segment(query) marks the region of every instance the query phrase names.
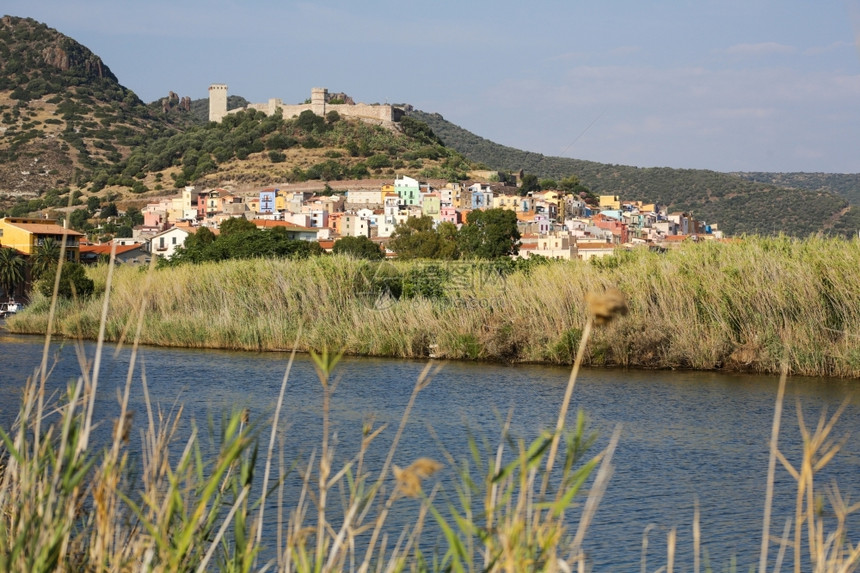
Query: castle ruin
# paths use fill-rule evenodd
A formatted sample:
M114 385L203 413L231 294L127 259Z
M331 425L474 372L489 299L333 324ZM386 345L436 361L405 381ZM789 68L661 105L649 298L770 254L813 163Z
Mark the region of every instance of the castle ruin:
M381 125L393 130L395 124L403 116L403 110L390 105L386 105L355 103L331 103L327 88L312 88L311 93L310 103L294 105L284 104L281 99L275 98L269 99L267 103L259 103L249 104L245 107L227 111L227 84L211 84L209 88L209 120L219 122L228 114L250 109L264 112L268 115L274 115L279 109L285 119L295 117L306 111L311 111L318 116L325 116L327 112L334 111L344 117L356 118L366 122Z

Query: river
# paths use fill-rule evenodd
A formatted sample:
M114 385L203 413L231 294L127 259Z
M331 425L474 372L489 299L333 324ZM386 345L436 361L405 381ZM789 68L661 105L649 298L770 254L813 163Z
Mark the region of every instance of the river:
M700 507L703 545L715 570L722 570L735 558L741 571L758 562L770 434L778 377L702 372L599 370L585 370L577 381L569 421L580 407L588 416L589 428L597 433L596 449L604 447L617 424L622 428L611 481L585 541L594 571L639 571L644 533L649 530L648 570L665 563L665 537L671 527L678 527L677 571L692 571L692 527L695 503ZM469 431L496 446L502 420L512 411L512 433L530 440L543 428L553 427L570 371L566 368L532 365L510 366L496 364L447 362L419 397L394 463L404 466L420 455L444 461L443 448L459 461L469 456L466 437ZM289 355L202 350L143 348L139 357L151 395L167 409L181 402L186 410L186 431L192 417L203 427L207 419L235 407L248 407L252 420L272 414ZM391 436L425 361L345 358L337 370L340 378L332 405L339 450L351 454L363 420L369 415L390 426L384 435ZM840 438L860 428L860 398L855 380L789 378L779 445L794 464L801 452L796 407L800 403L809 426L848 399L848 406L833 433ZM285 440L293 455L307 456L320 441L321 391L309 356L298 355L289 380L283 422ZM14 417L22 384L41 358L42 338L0 334L0 424L6 430ZM844 496L860 500L860 440L852 435L837 458L819 476L819 487L836 479ZM124 383L131 353L106 346L97 402L107 420L116 409L117 391ZM80 373L73 342L53 344L51 386L57 390ZM795 487L790 475L778 466L772 533L779 534L786 519L793 514ZM138 373L130 402L142 423L144 409ZM448 462L437 478L449 488L455 476ZM855 545L860 539L860 520L854 519L849 533ZM83 349L91 360L96 346L85 342Z

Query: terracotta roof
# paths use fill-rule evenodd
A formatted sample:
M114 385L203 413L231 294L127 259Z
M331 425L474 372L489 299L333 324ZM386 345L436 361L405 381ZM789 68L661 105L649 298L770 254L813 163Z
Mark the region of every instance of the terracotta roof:
M251 221L257 228L269 228L284 227L292 230L305 231L317 231L318 229L311 227L306 227L286 221L278 220L254 219Z
M110 255L111 249L111 244L105 243L106 244L90 245L81 245L80 250L81 255L91 253L99 255ZM137 249L143 248L144 244L137 244L133 245L116 245L116 255L122 254Z
M220 234L220 228L213 228L202 226L196 226L188 228L182 227L182 230L189 231L187 232L195 233L201 229L206 228L216 236Z
M7 224L29 232L33 234L42 235L59 235L66 234L70 236L84 236L84 234L71 229L66 228L59 225L35 223L13 223L7 221Z
M616 248L616 245L608 243L577 243L577 249L581 250L600 249L605 249L609 248L613 249Z

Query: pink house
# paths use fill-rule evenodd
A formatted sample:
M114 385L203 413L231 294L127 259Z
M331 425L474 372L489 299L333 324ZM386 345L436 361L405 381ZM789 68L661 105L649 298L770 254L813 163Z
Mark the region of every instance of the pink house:
M598 213L593 219L593 224L599 228L611 231L616 238L617 242L622 244L628 242L628 226L624 223L609 217L605 217Z
M160 227L166 223L167 217L166 210L159 209L157 204L149 205L143 211L144 221L143 226L148 227Z
M450 222L456 225L462 224L462 219L461 214L455 207L451 206L444 206L440 208L439 214L439 218L440 222Z

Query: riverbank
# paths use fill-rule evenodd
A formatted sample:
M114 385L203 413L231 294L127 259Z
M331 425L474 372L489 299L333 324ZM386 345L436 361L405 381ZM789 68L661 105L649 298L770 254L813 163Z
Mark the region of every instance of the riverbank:
M744 238L733 243L699 243L661 254L637 249L596 263L554 262L511 270L485 264L398 262L375 263L340 257L320 257L297 261L281 260L232 261L153 270L117 268L106 324L106 340L132 339L142 304L141 344L255 350L338 348L349 354L411 358L433 356L437 358L568 364L573 361L586 317L585 294L615 286L626 295L630 313L592 335L583 364L646 368L724 369L776 373L784 361L792 374L860 378L860 242L835 239ZM59 303L54 332L67 336L97 337L104 294L82 303ZM50 302L36 296L27 311L6 321L10 333L45 333ZM90 269L98 293L104 293L107 267Z

